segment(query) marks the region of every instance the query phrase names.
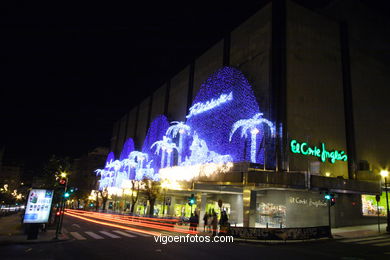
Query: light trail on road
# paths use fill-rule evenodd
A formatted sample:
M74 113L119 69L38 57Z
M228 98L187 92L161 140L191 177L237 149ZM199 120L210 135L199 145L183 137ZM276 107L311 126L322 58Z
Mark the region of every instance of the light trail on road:
M113 227L127 230L137 232L146 234L154 236L159 236L162 234L156 232L139 229L121 225L111 223L100 221L98 221L84 217L68 212L65 212L65 214L76 218L83 219L83 220L98 224L103 225L109 226Z
M178 221L174 219L168 219L169 223L161 223L161 221L167 221L167 219L155 218L142 217L138 217L118 215L106 213L90 212L86 211L76 210L67 209L65 214L76 217L76 216L85 220L93 222L97 220L92 219L96 219L114 222L128 225L132 225L166 231L189 234L198 234L199 232L187 229L187 227L173 227Z

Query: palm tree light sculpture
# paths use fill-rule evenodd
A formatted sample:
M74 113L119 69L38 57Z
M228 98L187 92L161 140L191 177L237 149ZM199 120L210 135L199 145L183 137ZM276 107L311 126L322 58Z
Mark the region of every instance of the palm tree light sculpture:
M151 149L155 146L156 146L156 150L155 153L158 154L159 154L161 150L161 154L162 152L161 159L161 168L163 168L166 166L164 165L165 159L165 150L168 154L168 160L167 165L170 166L171 162L171 154L173 150L174 149L178 150L176 144L171 142L171 139L165 136L163 136L163 140L157 141L152 144Z
M166 134L168 136L172 136L170 137L175 138L179 132L179 146L177 150L178 150L178 165L182 164L181 163L183 150L183 137L186 132L189 133L191 128L183 122L175 121L171 122L172 125L167 129Z
M257 134L260 132L258 128L257 127L263 124L269 125L268 126L271 132L271 136L274 137L275 135L275 128L272 122L262 117L264 113L256 113L252 118L248 119L242 119L234 123L232 129L230 133L229 141L231 141L232 137L237 130L241 127L241 138L247 138L248 136L248 129L251 135L251 152L250 161L254 163L256 163L257 142L256 141Z

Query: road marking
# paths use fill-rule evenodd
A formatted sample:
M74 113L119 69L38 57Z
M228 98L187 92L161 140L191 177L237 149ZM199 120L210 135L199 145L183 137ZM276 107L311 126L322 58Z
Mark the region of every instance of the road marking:
M141 233L128 230L124 230L124 231L137 235L145 237L151 237L151 235L149 235Z
M75 239L80 240L86 240L86 238L81 235L77 232L70 232L70 233Z
M74 226L78 228L79 228L81 227L77 224L72 224L72 226Z
M112 238L119 238L121 237L110 233L106 231L100 231L100 233L101 233Z
M103 239L105 238L93 232L88 231L84 232L93 238L96 239Z
M371 244L375 243L380 242L390 241L389 238L385 238L387 239L376 239L359 242L356 242L356 244Z
M129 237L135 237L137 236L128 233L122 232L124 231L115 230L111 232L114 232L121 235Z

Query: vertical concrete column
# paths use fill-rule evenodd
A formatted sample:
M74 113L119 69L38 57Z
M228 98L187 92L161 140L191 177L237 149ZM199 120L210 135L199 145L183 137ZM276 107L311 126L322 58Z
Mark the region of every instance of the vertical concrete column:
M206 212L207 197L207 193L198 193L197 196L197 201L201 202L196 204L199 205L199 229L197 230L202 231L204 226L203 218Z
M256 191L251 190L249 187L244 187L243 192L243 226L246 227L255 227L255 223L256 203Z
M167 211L167 215L174 215L175 213L174 208L176 203L176 199L175 195L171 195L171 204L172 205L168 206Z

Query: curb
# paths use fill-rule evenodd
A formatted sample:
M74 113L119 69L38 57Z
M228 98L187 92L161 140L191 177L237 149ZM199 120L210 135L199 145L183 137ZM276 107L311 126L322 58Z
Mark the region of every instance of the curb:
M331 238L322 238L316 239L298 240L256 240L250 239L234 238L234 242L241 242L255 244L268 244L266 245L275 244L286 244L305 243L309 243L323 241L334 240Z

